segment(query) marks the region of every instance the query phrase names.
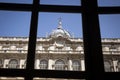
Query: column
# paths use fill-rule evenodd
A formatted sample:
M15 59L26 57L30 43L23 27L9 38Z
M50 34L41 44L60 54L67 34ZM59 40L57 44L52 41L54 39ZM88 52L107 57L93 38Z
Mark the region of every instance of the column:
M20 65L19 68L22 69L24 68L25 64L25 60L21 59L19 65Z
M85 71L85 61L83 60L81 60L81 71Z
M51 59L49 59L48 62L48 69L52 69L51 70L53 69L54 61Z
M113 67L114 71L112 72L117 72L118 71L116 65L117 67L117 60L113 60Z
M35 61L35 69L40 69L39 64L40 66L40 61L41 60L37 59Z
M72 67L72 60L69 60L68 66L69 68L69 70L73 70Z
M7 66L5 66L9 64L9 59L5 59L4 61L3 68L7 68Z

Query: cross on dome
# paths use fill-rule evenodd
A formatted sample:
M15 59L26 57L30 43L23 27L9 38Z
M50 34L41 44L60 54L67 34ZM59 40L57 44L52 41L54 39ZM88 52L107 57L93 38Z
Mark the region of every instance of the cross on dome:
M50 34L49 37L54 38L62 37L65 38L71 38L71 34L69 32L62 28L62 22L60 17L59 20L58 24L57 29L53 30Z
M61 29L62 29L62 18L61 17L59 18L58 27L56 28Z

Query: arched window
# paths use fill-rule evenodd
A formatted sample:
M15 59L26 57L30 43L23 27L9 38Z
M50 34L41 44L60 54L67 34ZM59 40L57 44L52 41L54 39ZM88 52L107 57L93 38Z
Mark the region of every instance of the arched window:
M80 62L78 60L74 60L72 64L73 70L76 71L80 71Z
M65 64L63 60L57 60L55 63L55 70L65 70Z
M40 69L47 69L48 67L48 61L46 60L41 60L40 63Z
M118 70L120 73L120 60L117 65L118 66Z
M1 68L3 64L1 58L0 61L0 68Z
M18 68L18 61L15 59L13 59L9 61L8 68Z
M110 61L104 61L104 65L106 73L107 72L111 72L112 71L111 66L111 65Z

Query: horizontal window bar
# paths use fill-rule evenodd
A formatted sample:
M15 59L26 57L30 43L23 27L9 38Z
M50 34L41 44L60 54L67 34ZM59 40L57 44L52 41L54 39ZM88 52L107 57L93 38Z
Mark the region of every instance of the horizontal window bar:
M9 10L22 11L31 11L32 9L32 5L28 4L19 4L7 3L0 3L0 9L3 10Z
M10 76L15 77L24 77L30 75L28 76L35 77L40 77L47 78L45 77L50 78L67 78L82 79L84 78L88 75L84 72L80 71L66 71L52 70L30 70L30 71L26 69L20 70L22 69L0 69L0 76L7 77L12 77Z
M55 6L51 5L39 5L39 11L50 12L70 12L74 13L72 12L76 13L80 13L81 11L81 7L75 6L61 6L53 5ZM3 10L9 10L22 11L32 11L32 5L28 4L19 4L5 3L0 3L0 7L1 5L0 9Z
M99 7L98 9L98 13L101 14L120 14L120 7Z

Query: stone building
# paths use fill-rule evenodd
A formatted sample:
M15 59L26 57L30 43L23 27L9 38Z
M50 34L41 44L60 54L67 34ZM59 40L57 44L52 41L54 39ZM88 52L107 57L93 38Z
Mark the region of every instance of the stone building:
M61 21L60 20L57 29L53 30L47 37L38 37L37 40L36 48L35 63L35 69L43 69L58 70L62 70L81 71L85 71L84 49L83 40L82 38L74 38L69 32L64 29L63 29ZM28 42L29 38L27 37L0 37L0 68L17 68L24 69L26 66L26 61L28 46ZM104 57L104 61L105 71L108 72L116 72L120 71L120 39L116 38L105 38L103 39L102 40L102 48Z

